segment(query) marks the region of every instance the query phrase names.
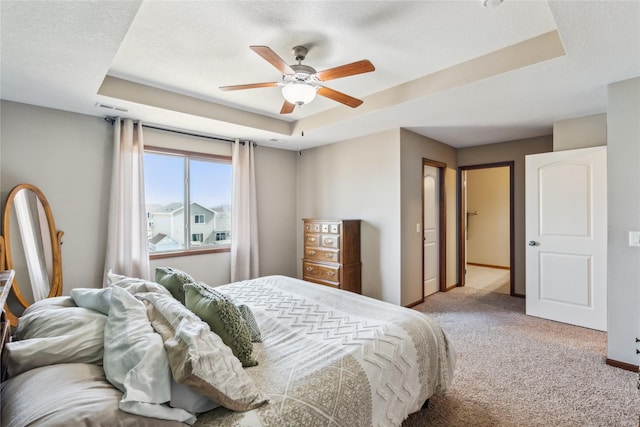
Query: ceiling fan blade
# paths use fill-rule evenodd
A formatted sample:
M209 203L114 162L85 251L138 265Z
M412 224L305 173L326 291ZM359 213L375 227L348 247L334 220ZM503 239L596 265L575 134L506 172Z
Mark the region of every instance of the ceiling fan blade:
M280 112L280 114L289 114L293 112L296 105L285 100Z
M317 91L318 94L351 107L355 108L361 105L363 101L352 97L341 92L325 87L321 86Z
M260 83L248 84L239 85L223 86L219 87L220 90L227 91L250 89L256 88L273 87L278 86L278 83L274 82L268 82L264 83Z
M266 60L276 68L283 74L295 74L295 71L281 58L270 48L266 46L250 46L250 48L259 55Z
M375 70L375 68L369 60L362 60L355 62L318 72L315 75L322 81L326 81L358 74L370 72Z

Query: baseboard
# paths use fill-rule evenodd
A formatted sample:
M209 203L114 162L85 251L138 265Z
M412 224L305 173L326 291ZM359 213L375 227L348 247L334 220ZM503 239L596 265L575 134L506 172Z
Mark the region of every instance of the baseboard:
M409 308L415 307L416 306L426 301L425 300L424 298L415 302L404 305L404 307ZM458 285L457 283L447 287L446 287L444 292L447 292L459 286Z
M422 299L404 306L405 307L407 308L411 308L416 306L424 302L424 299Z
M624 362L618 361L607 358L606 363L607 365L619 368L626 370L637 372L639 371L639 367L640 366L631 364Z
M492 268L499 269L510 270L510 267L508 266L501 266L485 264L469 262L467 262L467 265L471 265L475 266Z

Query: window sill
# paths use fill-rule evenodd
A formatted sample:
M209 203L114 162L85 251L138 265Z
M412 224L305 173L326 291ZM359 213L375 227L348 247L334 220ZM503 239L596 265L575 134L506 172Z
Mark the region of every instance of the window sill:
M215 248L199 249L185 250L181 251L163 252L151 254L149 256L149 260L169 258L190 256L217 253L230 252L230 246L226 246L224 247Z

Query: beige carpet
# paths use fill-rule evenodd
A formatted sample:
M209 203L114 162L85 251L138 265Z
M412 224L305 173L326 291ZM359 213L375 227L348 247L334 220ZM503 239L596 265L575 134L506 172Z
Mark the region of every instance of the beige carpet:
M433 295L415 308L428 314L440 323L458 351L458 361L452 388L446 395L431 398L428 409L412 415L403 423L403 427L428 426L517 426L521 427L608 426L622 427L639 425L640 398L636 383L637 373L607 366L604 362L606 355L606 337L605 333L524 315L524 299L465 287Z
M501 269L467 264L467 271L465 281L465 286L477 289L510 294L510 269Z

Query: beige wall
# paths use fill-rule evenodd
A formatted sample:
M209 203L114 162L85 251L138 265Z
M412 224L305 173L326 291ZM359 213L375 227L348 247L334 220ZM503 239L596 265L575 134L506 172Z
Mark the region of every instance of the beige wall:
M297 251L298 277L301 277L302 241L302 218L345 219L361 219L362 294L396 304L401 303L400 276L400 255L401 251L400 232L400 130L393 130L381 133L306 150L298 157L297 210L298 215L297 228Z
M401 304L405 306L422 300L422 247L423 243L422 232L416 231L416 224L422 224L422 194L423 158L446 164L445 175L445 192L447 237L446 242L446 273L446 286L454 286L457 282L456 202L456 151L451 147L436 141L406 130L401 130L401 162L400 166L401 180L401 252L400 256L401 266Z
M553 124L553 151L558 151L606 145L607 137L607 115L605 113L558 121Z
M47 197L54 213L57 227L65 232L62 249L64 286L63 293L68 294L73 287L101 287L104 262L111 164L112 126L101 118L28 105L2 101L0 113L2 122L0 149L2 153L0 178L3 201L12 187L24 181L38 186ZM261 266L264 274L281 274L294 276L296 272L295 183L296 161L293 152L256 147L256 172L258 192ZM155 260L151 266L170 265L189 271L196 279L213 284L227 283L229 279L229 253L221 253ZM161 145L169 134L182 149L202 149L203 140L180 135L145 131L146 144Z
M467 171L467 212L477 212L477 215L469 215L467 227L467 262L508 268L510 264L510 206L509 167L495 167L497 168L473 169Z
M30 183L40 188L49 201L58 230L64 231L63 244L61 248L63 268L63 293L68 294L72 287L101 287L103 275L111 162L110 142L112 138L111 126L101 118L82 115L16 103L2 101L0 112L2 116L1 140L2 162L2 201L14 186L23 183Z
M553 147L552 135L540 137L459 149L457 154L458 166L466 166L487 164L508 161L514 161L514 226L515 280L515 293L521 295L525 294L525 204L525 172L524 159L525 155L552 151Z
M607 138L608 246L607 285L608 347L607 358L638 366L635 337L640 337L640 247L629 247L628 231L640 231L640 77L609 85L608 91Z

